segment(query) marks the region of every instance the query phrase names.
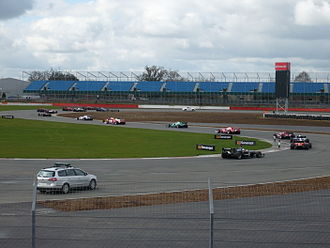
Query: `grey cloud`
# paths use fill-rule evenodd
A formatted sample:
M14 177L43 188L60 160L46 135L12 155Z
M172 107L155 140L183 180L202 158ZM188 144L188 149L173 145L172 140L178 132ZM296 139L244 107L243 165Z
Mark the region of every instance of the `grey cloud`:
M25 11L32 9L33 5L33 0L0 0L0 20L4 20L14 18L19 16L25 13Z

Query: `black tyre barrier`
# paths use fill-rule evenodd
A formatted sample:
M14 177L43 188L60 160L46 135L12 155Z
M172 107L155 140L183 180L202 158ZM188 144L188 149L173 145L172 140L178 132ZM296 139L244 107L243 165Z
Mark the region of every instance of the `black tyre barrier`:
M267 113L262 116L265 118L270 118L287 119L299 119L316 120L330 120L330 115L318 115L310 114L312 115L304 114L293 114L285 113L287 114L273 113Z

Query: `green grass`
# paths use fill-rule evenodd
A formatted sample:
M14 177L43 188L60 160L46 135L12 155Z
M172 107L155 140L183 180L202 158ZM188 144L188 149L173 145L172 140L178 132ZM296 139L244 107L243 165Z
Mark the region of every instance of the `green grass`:
M189 156L220 153L222 147L233 147L236 138L242 139L242 137L237 137L233 140L218 140L214 139L214 134L203 134L182 132L127 128L112 126L104 126L76 124L18 119L0 119L0 157L3 158L127 158L177 156ZM216 145L216 151L214 152L196 150L196 144L201 144ZM257 146L247 147L250 149L260 149L270 147L272 144L257 140ZM255 140L257 139L245 138L243 140Z
M32 110L40 108L51 109L59 109L59 107L44 105L27 106L21 105L8 105L0 104L0 111L6 111L23 110Z

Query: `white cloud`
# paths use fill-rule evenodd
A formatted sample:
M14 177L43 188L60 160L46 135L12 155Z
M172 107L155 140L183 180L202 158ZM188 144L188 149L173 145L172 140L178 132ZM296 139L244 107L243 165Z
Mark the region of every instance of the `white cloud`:
M206 3L198 0L138 0L94 0L72 3L65 0L35 0L34 8L26 13L23 17L0 23L0 68L13 67L14 63L7 56L15 53L17 70L29 69L60 68L64 69L116 71L143 70L145 65L159 65L183 71L244 71L273 70L273 65L276 60L287 61L292 58L293 68L308 65L314 69L327 70L325 61L329 61L326 54L330 54L328 24L327 20L329 3L325 1L277 0L227 0L221 1L211 0ZM316 64L305 62L310 61Z
M330 25L330 2L325 0L304 0L306 1L302 1L298 2L295 8L295 20L297 24L302 25L310 26L319 25Z

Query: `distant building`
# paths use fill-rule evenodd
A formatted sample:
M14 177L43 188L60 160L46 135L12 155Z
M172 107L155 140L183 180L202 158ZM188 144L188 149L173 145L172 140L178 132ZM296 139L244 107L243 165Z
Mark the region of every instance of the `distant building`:
M6 99L24 99L28 97L30 97L22 92L29 84L29 82L12 78L2 78L4 79L0 79L0 99L3 98L4 95Z

